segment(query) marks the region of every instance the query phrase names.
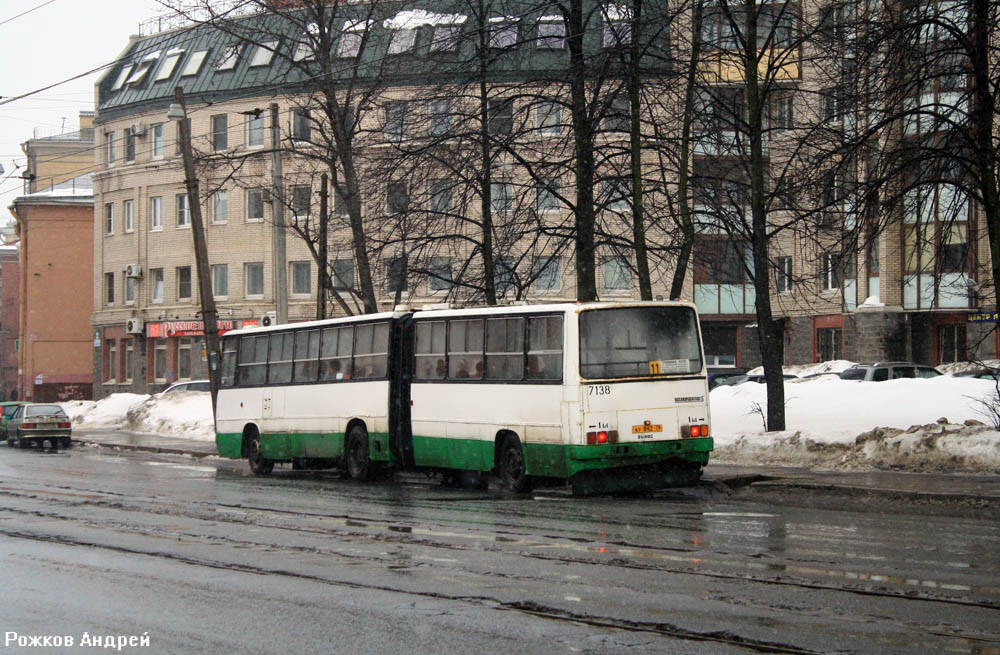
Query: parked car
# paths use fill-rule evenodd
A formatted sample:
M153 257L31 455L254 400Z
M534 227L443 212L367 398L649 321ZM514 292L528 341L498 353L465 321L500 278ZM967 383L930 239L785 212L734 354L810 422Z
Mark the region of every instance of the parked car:
M761 384L766 384L765 374L761 373L756 374L743 374L731 378L722 383L722 385L730 386L734 386L749 382ZM782 377L786 380L791 380L798 379L798 376L790 374L783 374Z
M194 380L177 382L171 385L164 390L163 393L170 393L186 391L210 391L210 381L206 379L207 380Z
M968 377L977 379L996 380L1000 377L1000 370L982 369L974 369L972 370L962 371L954 373L952 377Z
M57 450L61 447L65 448L71 446L71 420L59 404L27 403L17 408L8 421L7 430L7 440L9 445L20 447L34 444L41 446L47 441L52 449Z
M729 384L729 382L735 378L745 375L745 371L738 369L732 369L732 370L710 373L708 376L708 385L710 390Z
M872 364L856 364L840 372L841 379L848 380L877 381L884 381L903 378L930 378L942 375L937 369L929 366L915 364L911 362L881 362Z
M8 401L6 402L0 402L0 435L3 439L7 439L7 425L10 418L19 406L26 405L26 401Z

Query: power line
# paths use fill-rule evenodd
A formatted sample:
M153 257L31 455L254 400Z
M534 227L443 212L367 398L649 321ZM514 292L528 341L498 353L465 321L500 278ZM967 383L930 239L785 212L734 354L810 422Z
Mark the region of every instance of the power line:
M0 26L4 25L16 19L43 7L56 1L54 0L48 0L41 4L0 22Z

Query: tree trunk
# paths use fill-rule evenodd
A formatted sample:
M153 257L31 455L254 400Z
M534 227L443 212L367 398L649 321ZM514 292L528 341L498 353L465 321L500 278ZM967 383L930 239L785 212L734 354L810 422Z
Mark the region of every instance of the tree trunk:
M595 251L595 232L596 214L594 204L595 165L594 160L594 124L588 111L586 97L587 68L584 53L583 0L570 0L566 40L570 55L571 99L571 110L574 135L574 162L576 189L575 234L575 247L577 286L577 301L597 301Z

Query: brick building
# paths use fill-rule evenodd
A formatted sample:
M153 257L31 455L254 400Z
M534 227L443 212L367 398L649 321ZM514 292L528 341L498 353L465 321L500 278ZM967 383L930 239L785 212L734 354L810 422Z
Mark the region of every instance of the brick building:
M17 349L19 338L20 288L21 283L19 253L16 245L2 245L0 249L0 400L14 400L18 397L17 392L18 370Z

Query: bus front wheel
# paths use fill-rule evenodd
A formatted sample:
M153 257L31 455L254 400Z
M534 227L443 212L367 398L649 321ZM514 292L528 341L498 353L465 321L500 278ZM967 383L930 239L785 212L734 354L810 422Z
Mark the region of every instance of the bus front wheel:
M362 426L355 426L349 432L346 440L345 455L347 472L352 479L361 481L370 480L375 474L375 464L370 460L368 433Z
M532 479L526 472L526 462L522 446L518 438L513 435L509 435L503 440L500 451L499 472L504 486L509 490L516 493L528 492L532 486Z
M256 475L269 475L273 470L275 461L264 458L261 451L261 439L259 433L254 432L248 437L247 446L247 456L251 472Z

